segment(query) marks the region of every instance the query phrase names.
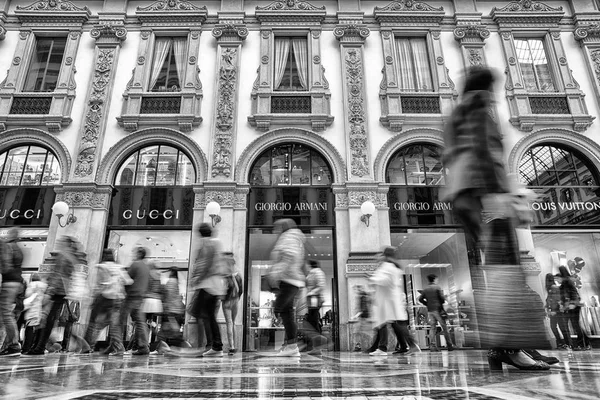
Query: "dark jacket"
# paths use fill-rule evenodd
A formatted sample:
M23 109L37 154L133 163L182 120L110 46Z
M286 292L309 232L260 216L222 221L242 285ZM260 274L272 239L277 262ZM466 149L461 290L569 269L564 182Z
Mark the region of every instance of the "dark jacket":
M12 242L6 242L4 250L7 252L6 257L8 262L4 269L2 267L2 282L22 282L22 271L23 253L16 243Z
M567 311L578 307L581 305L581 299L578 291L573 282L571 278L564 279L560 286L560 291L561 299L563 307L563 311Z
M141 298L145 297L149 287L150 269L146 261L142 260L138 260L133 262L130 266L127 271L133 282L132 284L126 287L127 298Z
M50 276L48 282L48 292L54 295L60 295L64 296L69 292L71 278L73 273L75 264L77 261L73 254L66 252L58 254L53 272Z
M547 289L548 293L546 300L546 309L551 312L560 312L561 295L559 286L553 285Z
M440 312L443 308L442 306L446 299L440 286L435 284L429 284L426 288L422 290L422 293L418 299L419 302L427 306L428 312Z

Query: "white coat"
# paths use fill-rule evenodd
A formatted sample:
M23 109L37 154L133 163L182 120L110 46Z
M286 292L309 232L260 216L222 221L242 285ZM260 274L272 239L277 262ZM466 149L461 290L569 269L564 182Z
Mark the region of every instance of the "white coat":
M408 314L406 306L406 297L402 285L403 271L394 264L384 260L381 263L370 279L370 283L373 287L373 327L377 328L386 323L399 320L404 321L408 320Z
M44 281L32 281L27 287L25 295L25 316L26 326L37 326L41 323L43 302L46 290L48 286Z

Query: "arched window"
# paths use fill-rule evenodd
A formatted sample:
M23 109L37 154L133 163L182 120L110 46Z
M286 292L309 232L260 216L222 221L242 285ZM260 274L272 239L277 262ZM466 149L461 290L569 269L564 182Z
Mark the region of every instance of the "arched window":
M262 153L252 167L249 179L249 183L253 186L323 186L330 185L333 181L330 167L320 154L310 147L299 144L289 144L276 146Z
M46 186L59 184L61 179L61 169L58 161L54 154L45 148L38 146L21 146L10 149L0 155L0 186Z
M528 186L597 186L599 183L597 170L589 160L577 151L561 147L546 145L540 145L529 148L519 163L519 173L521 181Z
M442 149L435 145L429 144L414 144L401 149L393 155L386 170L386 182L397 185L420 186L434 186L443 185L445 181L445 173L441 161Z
M178 149L174 147L166 145L156 145L140 149L133 153L123 164L119 170L115 180L115 185L124 186L132 185L137 186L184 186L193 184L196 180L196 173L193 165L187 155Z

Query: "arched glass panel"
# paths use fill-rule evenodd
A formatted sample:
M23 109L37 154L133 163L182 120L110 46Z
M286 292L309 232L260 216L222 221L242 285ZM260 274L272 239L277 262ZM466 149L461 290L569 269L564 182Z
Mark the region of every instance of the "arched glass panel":
M519 172L521 181L528 186L598 186L598 174L596 168L584 157L578 152L563 148L545 145L531 147L525 154L521 160L519 167Z
M386 172L386 182L399 185L422 186L436 186L445 184L445 173L441 161L441 156L442 150L438 146L427 144L415 144L403 148L394 154L389 163Z
M260 155L252 166L249 178L249 183L253 186L323 186L330 185L333 181L330 167L322 156L316 151L307 146L299 144L292 144L288 145L282 145L271 148Z
M143 186L182 186L191 185L196 180L196 176L194 168L188 156L178 149L174 147L166 145L156 145L143 148L132 154L122 165L117 174L115 181L116 185L124 186L128 185Z
M0 186L46 186L60 184L61 169L57 159L50 151L42 147L36 146L19 146L11 149L0 155Z

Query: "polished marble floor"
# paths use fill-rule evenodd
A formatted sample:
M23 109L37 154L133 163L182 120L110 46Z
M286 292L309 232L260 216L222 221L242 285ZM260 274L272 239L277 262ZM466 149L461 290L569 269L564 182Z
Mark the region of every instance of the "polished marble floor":
M336 398L361 399L505 399L509 400L532 399L600 399L600 350L570 353L560 351L546 352L561 359L561 363L544 372L521 371L505 365L503 372L489 372L485 351L473 350L458 350L453 352L430 353L425 351L417 355L393 355L375 358L365 354L345 352L327 352L320 356L303 355L300 359L271 357L266 354L246 353L209 359L190 356L181 357L159 356L128 356L115 358L99 355L48 354L44 356L0 359L0 398L11 399L157 399L215 398L322 399Z

